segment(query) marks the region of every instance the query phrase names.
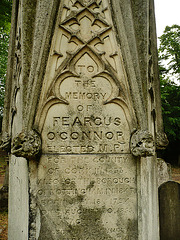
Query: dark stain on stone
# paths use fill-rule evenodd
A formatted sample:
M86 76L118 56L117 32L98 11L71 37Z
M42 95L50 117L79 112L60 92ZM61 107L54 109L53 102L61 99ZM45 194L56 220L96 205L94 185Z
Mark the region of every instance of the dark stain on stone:
M70 239L87 239L106 240L113 240L113 238L107 234L106 230L103 226L101 219L102 213L103 215L104 210L103 208L97 209L86 209L81 207L81 212L79 222L80 223L75 226L69 225L69 231L68 231L72 238Z
M84 200L84 196L82 195L78 195L76 199L77 199L77 202L82 202Z
M86 190L90 190L94 187L95 181L91 181L90 183L86 188Z
M127 235L130 237L133 237L134 240L137 240L138 238L137 232L138 224L137 220L135 219L128 219L127 231Z

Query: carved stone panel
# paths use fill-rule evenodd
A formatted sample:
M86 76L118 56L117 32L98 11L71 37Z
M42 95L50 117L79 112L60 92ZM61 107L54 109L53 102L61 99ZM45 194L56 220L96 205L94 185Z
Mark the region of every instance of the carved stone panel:
M40 160L38 171L37 204L41 214L41 222L40 239L44 239L44 236L48 233L50 239L125 239L132 237L136 240L137 230L137 196L136 163L135 159L131 156L129 147L130 137L130 128L124 111L119 102L112 100L112 95L116 93L114 84L111 78L105 74L92 76L87 69L96 72L98 67L86 52L77 62L76 68L81 61L87 63L85 74L79 77L68 74L61 78L58 78L55 85L56 95L60 95L64 102L52 104L48 110L42 130L42 156Z
M86 75L81 77L73 76L66 76L62 79L58 79L54 90L63 97L65 103L56 103L49 108L42 132L43 146L42 153L78 154L83 153L129 153L129 147L130 129L123 109L119 106L118 102L112 100L113 88L113 83L110 77L105 75L90 76ZM86 62L92 65L87 65L87 69L96 69L95 62L90 62L90 58L88 54L86 54L80 58L77 64L77 68L80 61Z
M41 229L40 227L39 239L81 239L85 240L102 239L137 239L137 197L136 164L133 158L130 154L120 154L116 155L102 154L67 155L53 154L44 154L41 159L38 174L37 203L41 216L40 221Z
M137 204L137 163L130 151L130 140L131 134L136 125L135 115L132 107L127 80L122 61L121 52L116 40L108 1L82 1L64 1L60 8L60 19L55 30L38 108L35 125L42 138L42 154L36 170L36 183L31 179L32 202L36 205L38 210L32 214L37 215L34 219L35 235L31 229L31 236L40 239L89 240L108 240L112 239L123 240L136 240L138 236L137 224Z

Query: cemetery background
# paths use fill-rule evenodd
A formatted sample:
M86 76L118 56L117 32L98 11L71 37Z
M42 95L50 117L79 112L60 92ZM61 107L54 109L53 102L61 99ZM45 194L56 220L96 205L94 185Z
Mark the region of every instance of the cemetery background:
M176 86L170 82L165 80L165 71L163 72L162 73L161 77L164 78L164 84L163 89L165 85L169 87L173 86L175 89L173 90L177 91L178 94L179 88L180 87ZM179 177L178 168L172 168L172 175L175 180L176 178L176 181L179 181ZM171 130L175 124L176 128L178 126L179 128L178 123L177 121L177 126L175 122L174 121L172 125L171 126ZM177 136L179 135L175 136L176 141L178 140L179 142L179 136ZM172 140L173 138L174 133L169 135ZM174 160L176 165L178 165L177 159L175 160ZM166 100L165 103L166 105L167 97L165 100ZM166 89L165 92L163 93L166 93ZM4 94L0 95L3 96L3 95ZM173 146L175 145L173 144L172 144ZM161 99L163 100L165 99ZM177 132L176 130L175 132ZM170 149L169 151L171 151ZM164 154L163 156L165 156ZM174 163L173 161L172 163ZM176 129L177 131L177 128ZM4 174L4 171L3 172Z

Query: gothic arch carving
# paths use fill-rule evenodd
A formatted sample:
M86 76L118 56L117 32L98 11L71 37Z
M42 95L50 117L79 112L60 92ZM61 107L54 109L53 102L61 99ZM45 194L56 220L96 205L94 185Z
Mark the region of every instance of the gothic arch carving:
M46 74L44 81L44 92L40 100L38 111L36 116L35 125L41 133L47 112L51 105L57 103L68 104L67 100L60 93L60 87L63 81L69 77L73 77L83 81L87 78L91 78L93 80L99 78L109 82L111 87L111 93L103 104L114 103L122 107L129 122L131 130L137 125L134 111L132 106L131 97L126 75L124 68L120 49L117 43L112 24L112 20L107 1L64 1L64 5L61 5L61 18L57 24L52 43Z

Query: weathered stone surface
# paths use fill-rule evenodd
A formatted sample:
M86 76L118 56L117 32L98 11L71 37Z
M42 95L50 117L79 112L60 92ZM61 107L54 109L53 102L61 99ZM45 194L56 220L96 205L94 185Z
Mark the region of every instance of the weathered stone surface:
M12 154L13 154L18 157L23 157L29 159L35 158L40 152L41 150L41 140L40 136L34 131L32 130L27 132L25 131L22 132L15 137L12 142L12 151L11 149Z
M165 133L163 132L158 132L156 135L156 145L157 149L164 149L168 146L169 142Z
M9 152L11 148L11 138L7 132L6 133L5 131L4 136L0 136L0 149L3 151Z
M152 134L146 131L138 131L134 133L131 138L131 151L134 156L142 156L140 157L149 156L153 156L155 153L155 145L154 140Z
M171 168L170 164L166 163L163 159L158 158L157 161L158 177L158 187L164 183L170 181L172 179L171 176Z
M160 218L160 239L163 240L174 240L179 239L180 233L180 184L175 182L170 181L161 185L159 189L159 198Z
M74 239L107 239L132 238L137 239L137 189L136 162L131 155L120 155L116 156L108 155L95 155L91 156L86 154L82 156L54 156L50 154L42 156L38 173L38 183L36 191L36 197L37 205L39 209L41 217L40 223L41 227L39 235L39 239Z
M15 1L14 7L7 80L7 93L5 101L5 111L3 123L3 132L7 132L12 140L12 144L10 164L10 183L9 238L14 240L25 239L33 240L38 239L90 240L99 239L136 240L147 240L158 239L157 165L155 150L155 137L163 130L159 96L159 83L157 71L157 58L153 1L85 0L75 1L63 0ZM31 133L32 128L38 135ZM19 222L13 223L18 218ZM40 143L42 139L42 149Z
M10 159L9 174L9 193L8 204L9 202L8 211L8 228L10 229L8 232L8 239L28 239L28 235L29 215L29 186L28 173L27 160L23 158L18 158L13 155L12 155Z
M130 97L129 90L126 84L126 76L123 70L123 64L112 27L108 2L78 2L74 4L66 2L70 9L64 6L61 15L60 21L55 30L51 51L47 66L47 73L45 77L37 113L36 122L37 130L42 134L42 153L37 170L37 185L32 182L31 187L33 199L37 207L36 211L40 213L40 223L36 218L34 224L39 225L39 233L36 228L31 230L31 237L38 234L39 239L105 239L132 238L137 239L138 234L137 223L137 162L130 153L129 145L132 128L135 123L133 110L130 104ZM118 80L121 75L121 82Z

